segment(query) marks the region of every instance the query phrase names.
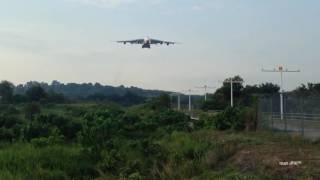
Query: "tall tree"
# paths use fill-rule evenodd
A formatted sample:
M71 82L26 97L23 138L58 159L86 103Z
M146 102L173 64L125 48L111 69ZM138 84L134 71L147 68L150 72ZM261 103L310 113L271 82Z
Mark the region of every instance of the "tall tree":
M271 83L263 83L259 85L252 85L254 86L248 85L243 89L245 95L254 94L275 94L279 92L280 88L278 85Z
M26 92L26 95L29 100L32 101L39 101L39 100L44 98L46 97L46 93L42 87L40 86L34 86L30 87Z
M1 100L4 102L11 102L12 100L14 88L14 86L11 82L7 81L2 81L0 84L0 92Z
M230 81L229 83L230 78L227 78L223 83L222 87L218 88L214 94L208 96L208 101L203 103L203 109L217 109L215 110L221 109L219 110L224 109L228 106L230 105L231 92L231 88ZM233 83L233 96L236 103L237 101L237 99L239 99L242 93L243 87L242 83ZM244 81L243 80L240 76L231 77L234 82Z

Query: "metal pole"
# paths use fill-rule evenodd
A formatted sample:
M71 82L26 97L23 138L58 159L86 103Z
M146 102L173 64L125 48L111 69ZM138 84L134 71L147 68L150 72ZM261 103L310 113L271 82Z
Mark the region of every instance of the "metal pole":
M274 124L273 115L274 117L273 112L273 100L271 97L271 105L270 103L271 107L271 118L272 128L272 132L274 129Z
M280 114L281 120L285 119L283 117L283 92L280 92Z
M211 87L207 85L205 85L200 87L196 87L194 88L199 88L204 89L204 100L207 101L207 97L208 93L207 94L208 89L212 89L216 87Z
M301 128L301 133L303 138L304 136L304 123L306 122L304 122L307 117L306 118L306 114L303 114Z
M189 90L189 111L191 111L191 90Z
M233 81L232 77L230 81L231 87L231 107L233 107Z
M232 108L234 105L234 103L233 98L234 100L233 93L233 84L236 83L243 83L243 81L240 81L234 80L231 78L229 79L224 81L223 83L230 83L230 97L231 95L230 100L231 101L230 104Z
M303 117L301 119L301 134L303 138L304 136L304 123L306 116L306 115L304 112L302 115ZM305 105L305 100L303 100L302 107L306 106Z
M300 72L300 70L291 70L285 69L281 66L277 69L270 70L262 69L262 72L280 72L281 77L280 92L280 119L283 120L284 118L284 109L283 105L284 107L283 96L284 92L283 83L283 73L294 72Z
M280 112L281 120L283 120L283 112L284 114L283 105L283 92L284 94L283 85L283 71L282 70L280 71L281 77L281 88L280 92L281 90L280 95Z
M205 90L205 101L207 101L207 85L204 86Z

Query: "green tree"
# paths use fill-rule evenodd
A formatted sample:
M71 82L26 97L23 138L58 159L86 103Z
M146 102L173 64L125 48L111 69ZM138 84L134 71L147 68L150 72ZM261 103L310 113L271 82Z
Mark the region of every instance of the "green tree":
M40 86L34 86L30 88L26 91L26 94L27 98L31 101L39 101L39 100L44 98L46 97L46 93L42 87Z
M246 94L274 94L279 92L280 88L278 85L271 83L263 83L259 85L252 85L254 86L247 85L243 90L245 95Z
M25 116L26 118L31 120L32 118L33 120L34 115L38 114L42 111L41 110L40 106L36 103L29 103L31 104L27 104L24 109Z
M12 101L14 86L11 82L7 81L2 81L0 84L0 92L1 100L4 102L10 102Z
M235 108L229 107L222 112L217 115L214 119L215 128L219 130L226 130L230 129L235 130L243 130L245 127L245 120L243 116L244 116L244 110L240 108L236 107Z
M226 108L226 107L230 106L231 87L230 82L229 83L230 78L227 78L223 83L222 87L218 88L215 93L211 95L208 95L208 101L204 102L203 101L202 109L208 110L209 109L221 110ZM238 103L238 105L240 101L239 100L242 95L243 88L243 84L241 83L233 83L233 95L235 103ZM243 80L240 76L236 76L231 78L234 81L243 81Z
M149 107L154 110L157 110L170 108L170 96L168 94L165 94L161 95L152 99L148 102Z

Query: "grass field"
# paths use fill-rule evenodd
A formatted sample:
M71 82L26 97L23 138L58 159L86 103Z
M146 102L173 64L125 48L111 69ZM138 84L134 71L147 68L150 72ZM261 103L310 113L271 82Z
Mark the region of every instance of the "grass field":
M189 133L175 132L159 141L160 146L168 151L165 163L161 164L161 169L154 168L151 172L150 178L159 179L244 179L300 179L315 178L320 176L320 147L319 143L301 139L298 137L291 137L281 134L272 134L268 132L246 133L224 132L205 130ZM84 169L92 164L82 164L80 155L81 147L75 144L71 145L58 145L47 147L36 147L28 143L18 142L11 144L2 144L0 151L0 179L31 179L35 178L42 179L65 179L85 177L85 173L81 176L81 168ZM295 166L280 166L278 162L290 162L293 161L301 161L302 164ZM129 157L139 161L139 156L132 151ZM102 178L118 179L110 175L100 174Z

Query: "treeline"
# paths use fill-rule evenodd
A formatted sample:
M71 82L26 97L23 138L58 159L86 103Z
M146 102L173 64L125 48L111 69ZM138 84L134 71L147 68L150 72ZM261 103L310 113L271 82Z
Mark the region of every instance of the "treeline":
M303 84L302 84L297 88L293 91L291 93L298 96L319 96L320 94L320 83L308 83L307 85Z
M18 94L14 93L15 89L15 85L8 81L2 81L0 84L0 93L1 103L16 103L41 101L52 102L61 102L65 101L65 97L61 94L56 93L52 91L48 92L44 92L46 91L41 87L36 85L29 88L23 93L25 94Z
M244 86L243 83L234 83L233 86L234 103L238 106L249 106L253 104L259 97L277 96L278 101L278 95L280 91L280 87L278 85L271 83L264 83L257 85L248 85ZM208 101L202 103L202 109L207 110L209 109L222 110L230 106L231 87L229 82L230 78L229 78L224 81L222 86L216 90L215 94L208 94ZM298 87L292 91L284 93L293 97L315 97L320 95L320 83L309 83L306 85L303 84ZM240 76L236 76L232 78L234 82L243 82L243 80Z
M57 93L63 94L65 96L70 99L83 99L84 97L88 97L94 95L98 95L107 97L114 96L124 96L127 94L134 94L134 95L148 98L149 97L155 97L165 92L164 91L154 90L146 90L136 87L130 86L132 87L126 87L122 85L118 87L115 87L106 85L102 85L99 83L84 83L80 84L74 83L67 83L65 84L55 80L50 84L43 82L30 81L25 84L20 84L15 87L15 94L24 94L31 87L35 86L39 86L43 88L46 92L53 91Z
M260 96L266 96L275 94L279 92L280 88L278 85L270 83L265 83L258 85L248 85L244 86L242 82L244 82L244 81L240 76L231 77L234 82L239 82L241 83L233 83L233 92L234 104L237 106L248 106L252 105L257 98L255 97ZM202 109L206 110L209 109L221 110L225 109L230 105L231 91L231 87L229 82L230 78L227 78L223 83L221 87L216 90L214 94L209 94L208 97L208 101L202 103Z
M0 84L0 94L2 103L17 103L30 102L58 103L91 101L96 102L114 102L121 105L125 106L129 106L145 102L149 98L158 96L166 92L162 91L154 90L146 90L135 87L127 87L122 86L116 87L108 86L104 86L98 83L93 84L91 83L86 83L80 84L72 83L64 84L57 81L54 81L50 84L33 81L15 86L14 84L8 81L2 81Z

